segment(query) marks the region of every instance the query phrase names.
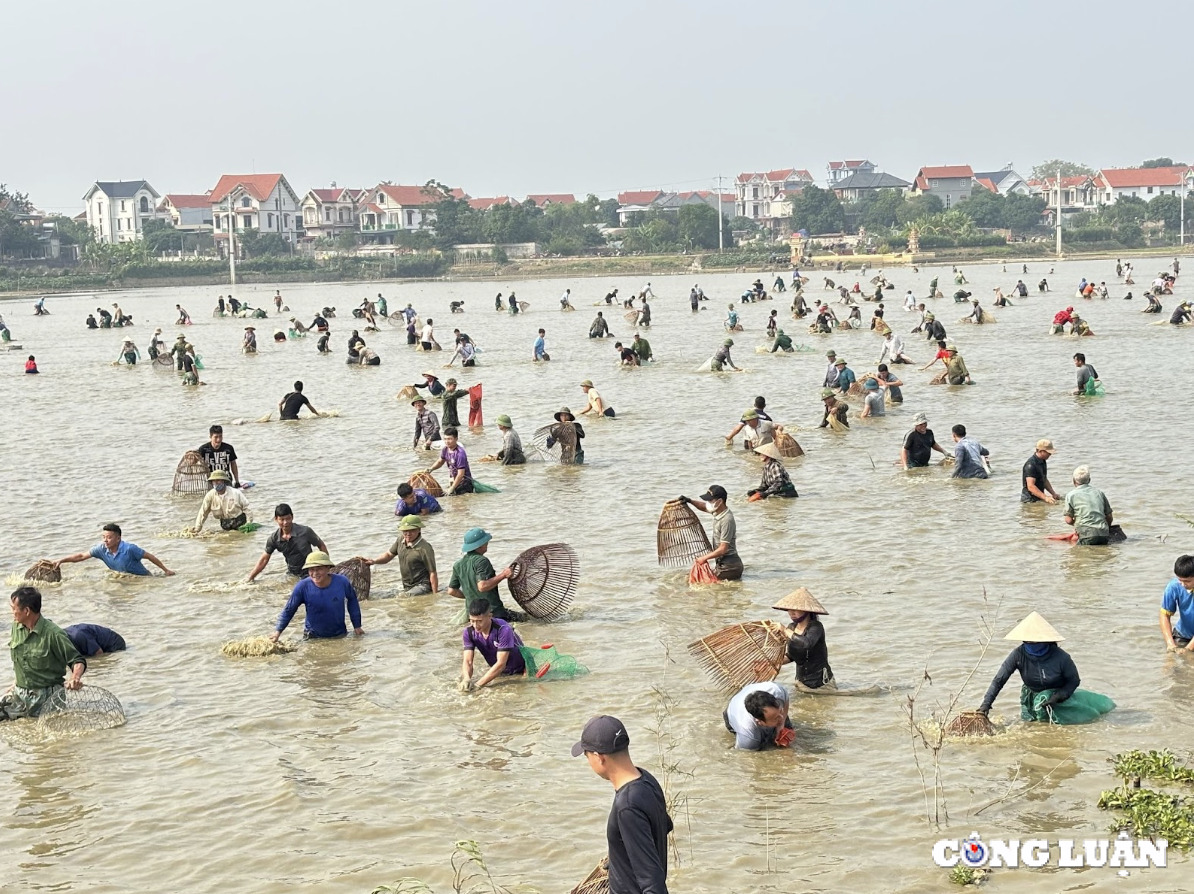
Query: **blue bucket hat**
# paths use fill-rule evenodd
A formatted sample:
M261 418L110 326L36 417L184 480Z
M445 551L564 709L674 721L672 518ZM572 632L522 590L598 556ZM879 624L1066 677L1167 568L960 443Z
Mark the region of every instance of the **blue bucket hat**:
M879 390L879 385L875 379L869 378L864 382L864 388L868 390Z
M480 527L475 527L466 532L462 547L462 553L468 553L473 551L488 543L493 538L490 534Z

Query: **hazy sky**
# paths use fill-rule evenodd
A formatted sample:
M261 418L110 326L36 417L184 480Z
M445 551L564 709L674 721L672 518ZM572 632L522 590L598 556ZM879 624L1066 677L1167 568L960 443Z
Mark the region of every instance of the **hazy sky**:
M1194 161L1193 122L1179 99L1188 41L1161 52L1167 37L1182 34L1182 2L931 2L895 3L689 2L461 2L212 0L199 4L137 0L64 0L3 4L4 52L0 54L0 181L27 192L40 208L77 214L84 191L97 179L147 179L160 192L205 192L222 173L283 172L297 192L331 184L369 187L384 179L418 185L433 177L477 196L534 192L612 193L634 188L699 189L744 170L805 167L821 182L828 159L865 158L908 180L922 164L970 163L977 171L1013 162L1023 175L1041 159L1060 156L1097 167L1130 165L1161 154Z

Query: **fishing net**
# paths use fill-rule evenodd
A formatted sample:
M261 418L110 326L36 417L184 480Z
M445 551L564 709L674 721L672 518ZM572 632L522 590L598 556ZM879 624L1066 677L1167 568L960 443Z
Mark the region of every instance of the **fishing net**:
M976 710L959 714L950 721L945 728L945 735L969 737L994 735L995 729L986 715Z
M777 449L783 457L790 458L798 457L804 455L804 451L793 436L784 431L777 431L775 435L774 440Z
M657 525L657 558L660 565L682 566L691 564L696 557L710 551L712 547L707 535L695 512L685 503L679 500L673 500L665 503Z
M1045 703L1057 690L1050 689L1035 693L1026 686L1021 687L1021 719L1027 721L1040 721L1063 725L1073 725L1089 723L1116 707L1113 700L1101 694L1078 688L1066 701L1046 707Z
M475 493L501 493L500 489L494 486L485 484L473 478L473 489Z
M275 642L265 636L256 636L238 640L230 641L223 644L220 651L223 656L236 658L255 657L262 657L277 654L283 654L295 651L297 647L289 642L281 641Z
M537 649L523 645L518 647L526 664L528 677L546 681L568 679L587 674L589 669L578 662L574 657L562 654L551 644L545 644Z
M96 686L86 685L78 690L60 689L52 696L37 718L39 730L47 739L67 738L82 735L91 731L118 727L126 722L125 712L116 696L107 690Z
M415 489L423 489L431 496L436 497L440 497L444 495L442 487L430 472L422 471L418 471L411 476L408 482L411 487Z
M247 533L252 533L259 529L262 525L256 522L247 522L236 529L239 532L249 534Z
M708 561L695 561L690 569L689 578L689 583L698 585L719 583L719 579L709 566Z
M371 580L371 567L365 558L358 556L337 564L331 569L332 573L342 574L348 578L354 589L359 600L367 600L370 594Z
M61 571L51 560L41 559L36 562L25 571L23 578L28 581L56 583L61 581Z
M723 689L735 691L748 684L771 681L776 677L786 657L787 639L782 626L772 621L752 621L727 626L689 644L688 650L711 678Z
M167 353L160 353L153 361L153 366L155 369L162 370L172 369L175 364L173 357Z
M567 464L575 464L579 440L577 436L575 424L570 422L559 422L544 426L537 430L532 437L532 444L552 461ZM552 445L548 445L548 439L552 439Z
M532 617L542 620L554 620L565 614L574 596L579 576L579 562L575 550L566 543L553 543L526 549L511 564L514 573L508 580L508 587L515 600Z
M1085 396L1105 396L1105 390L1100 381L1092 378L1086 381L1083 392Z
M570 894L610 894L610 888L608 868L608 858L603 858L583 881L571 890Z
M173 481L172 490L173 494L201 494L207 492L209 470L206 464L198 452L194 451L187 451L177 465Z
M849 426L846 418L849 410L849 406L840 400L827 416L827 421L830 428L835 432L843 432L848 431Z
M391 325L405 327L407 322L404 314L399 311L395 311L390 313L387 318Z

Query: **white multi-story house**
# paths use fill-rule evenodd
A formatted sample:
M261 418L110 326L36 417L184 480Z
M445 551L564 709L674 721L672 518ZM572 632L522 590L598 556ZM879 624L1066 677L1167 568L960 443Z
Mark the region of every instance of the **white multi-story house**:
M432 227L435 219L434 205L443 200L443 195L427 187L398 185L383 183L365 192L359 212L359 225L362 236L382 242L393 241L386 236L400 230L416 230ZM468 199L467 195L460 189L452 189L452 195L458 199Z
M974 172L973 179L979 184L993 193L1004 196L1013 194L1028 195L1032 192L1027 182L1009 165L998 171L984 172Z
M98 241L108 243L128 242L140 239L144 223L149 220L163 219L164 215L158 211L159 194L144 180L131 181L96 181L83 197L87 223L93 228Z
M159 211L174 224L175 229L195 232L212 230L213 218L210 194L166 194L159 205Z
M844 161L832 161L828 163L827 168L828 176L827 183L830 188L836 188L841 181L856 174L875 174L878 166L868 160L846 160Z
M346 232L355 232L359 224L359 210L367 192L360 189L339 188L333 185L330 189L311 189L301 201L302 226L308 238L334 238Z
M282 174L233 175L227 174L222 176L209 195L216 240L225 240L230 229L238 231L254 229L262 234L273 233L280 235L288 242L294 242L301 227L299 200L295 192Z
M784 215L776 214L771 205L772 201L782 196L788 198L800 192L805 186L813 183L813 178L807 170L797 169L781 169L767 172L745 172L738 175L735 182L736 188L735 215L765 222Z
M1183 180L1187 181L1185 189L1188 195L1194 187L1194 169L1184 165L1151 168L1101 169L1095 179L1100 191L1100 204L1114 204L1119 198L1130 196L1149 201L1157 195L1181 196L1183 189Z

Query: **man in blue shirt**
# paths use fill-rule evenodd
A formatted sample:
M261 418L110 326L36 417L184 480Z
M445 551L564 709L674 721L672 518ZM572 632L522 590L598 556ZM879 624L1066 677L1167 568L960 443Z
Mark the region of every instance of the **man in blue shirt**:
M122 532L120 526L114 523L104 524L102 531L102 542L93 547L89 552L75 554L58 560L53 564L57 567L64 563L75 563L84 561L90 558L98 558L111 570L119 572L143 576L151 574L142 562L143 558L162 570L166 576L171 576L175 573L166 567L157 557L133 543L122 540Z
M727 728L736 735L735 748L747 750L762 750L765 745L772 744L783 747L793 742L792 725L788 715L789 709L789 695L784 687L773 681L746 685L732 698L723 716Z
M538 331L538 336L535 341L533 347L533 361L542 361L549 360L545 347L545 330L541 327Z
M126 649L126 644L122 636L109 628L94 624L75 624L64 628L64 632L81 654L86 657L92 657Z
M346 576L332 573L333 563L325 551L313 550L308 556L303 566L309 576L296 584L278 619L275 631L269 637L273 642L277 641L301 605L305 605L304 638L333 638L347 635L344 617L346 607L356 635L363 635L360 607L356 591Z
M1194 652L1194 555L1181 555L1176 561L1174 567L1175 578L1169 582L1164 592L1160 612L1160 627L1167 644L1167 650L1175 652L1182 648L1188 652ZM1176 622L1172 616L1178 615Z
M422 488L413 488L408 482L397 485L397 495L399 499L395 508L395 513L399 518L409 515L425 516L431 514L441 512L441 507L437 500Z

